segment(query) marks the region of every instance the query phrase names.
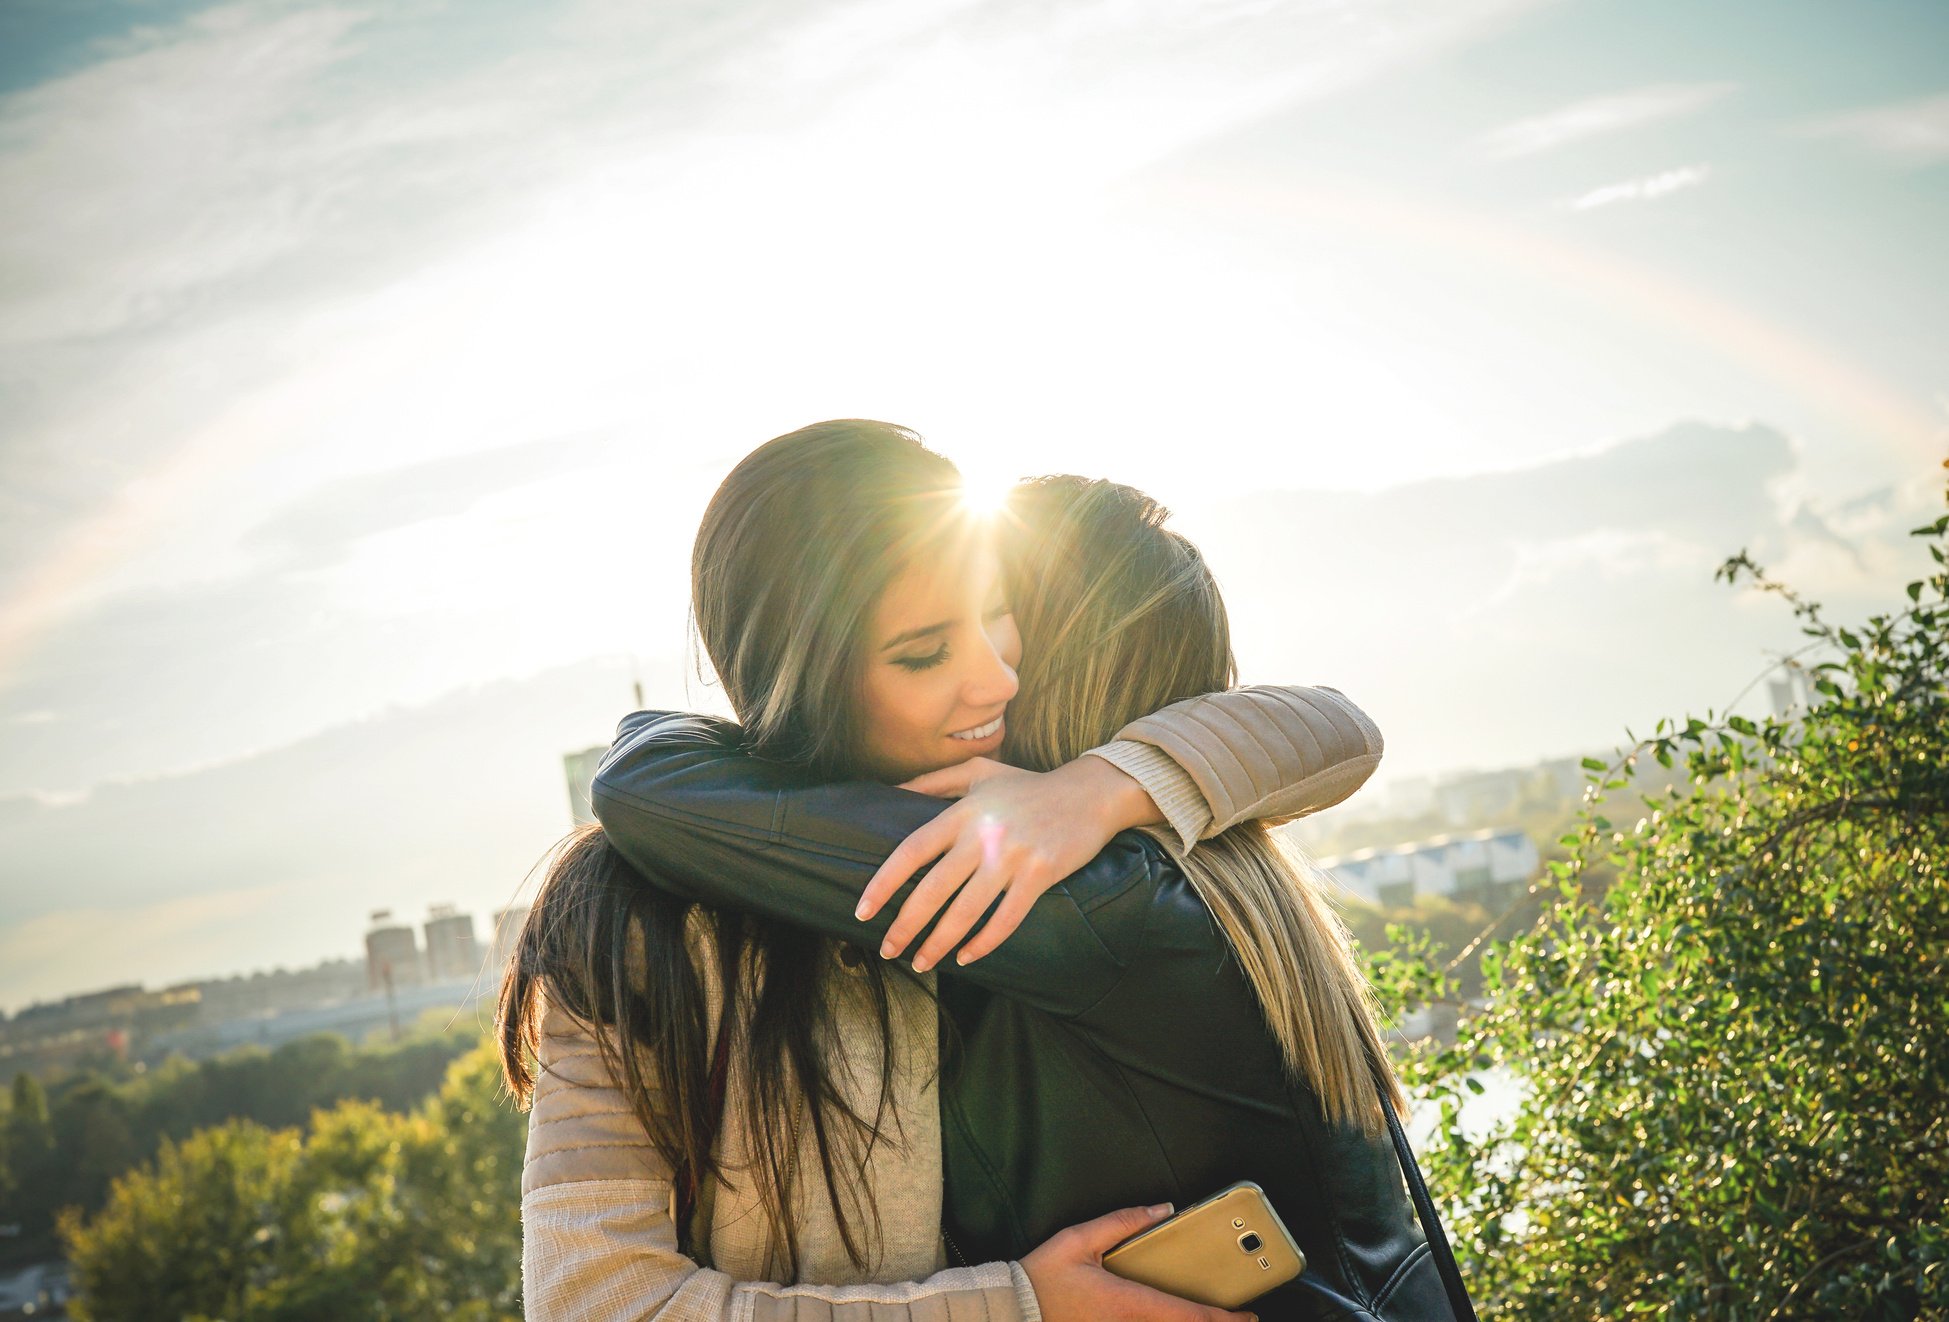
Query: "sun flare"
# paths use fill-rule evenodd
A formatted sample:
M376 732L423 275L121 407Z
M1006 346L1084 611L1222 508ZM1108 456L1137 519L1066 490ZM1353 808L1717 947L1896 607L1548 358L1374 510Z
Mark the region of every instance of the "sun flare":
M962 479L961 502L966 509L979 516L992 517L1004 509L1014 482L1006 476L996 472L964 471Z

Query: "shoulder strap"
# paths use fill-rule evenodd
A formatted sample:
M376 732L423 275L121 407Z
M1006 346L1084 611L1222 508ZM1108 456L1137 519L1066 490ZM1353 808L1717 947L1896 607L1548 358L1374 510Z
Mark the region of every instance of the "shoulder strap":
M1385 1087L1377 1087L1380 1102L1403 1174L1420 1223L1446 1290L1456 1322L1479 1322L1460 1276L1459 1270L1443 1228L1412 1151Z

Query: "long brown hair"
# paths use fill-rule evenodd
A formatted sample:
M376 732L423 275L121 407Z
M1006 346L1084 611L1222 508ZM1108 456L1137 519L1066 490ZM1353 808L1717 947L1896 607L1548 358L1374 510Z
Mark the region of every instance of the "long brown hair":
M554 855L505 977L499 1019L503 1070L517 1098L531 1099L543 992L588 1026L655 1146L674 1169L729 1182L711 1147L710 1076L712 1057L704 979L713 979L732 1044L750 1063L751 1089L728 1101L753 1139L757 1192L791 1280L798 1270L791 1211L797 1180L795 1117L806 1100L826 1191L847 1254L861 1268L884 1240L877 1210L867 1199L875 1248L870 1251L842 1200L842 1189L858 1201L872 1147L884 1138L895 1062L888 980L906 972L872 957L862 967L882 1040L879 1109L870 1119L841 1098L825 1050L832 1038L831 943L783 924L725 912L697 913L647 882L590 826L567 836ZM880 596L901 568L976 533L962 512L956 468L905 427L847 418L808 426L765 443L739 463L717 490L700 525L692 560L694 626L754 753L840 776L852 774L860 747L862 639ZM685 924L700 918L714 925L717 968L701 968L686 940ZM736 995L746 974L754 993Z
M1010 709L1003 760L1034 770L1050 770L1113 738L1124 725L1181 699L1228 688L1236 678L1227 613L1217 584L1195 544L1164 525L1170 511L1132 487L1069 475L1025 481L1010 496L1017 535L1004 545L1011 600L1025 643L1020 692ZM1315 1092L1328 1119L1378 1134L1384 1128L1375 1083L1387 1089L1397 1108L1405 1103L1376 1029L1373 995L1352 954L1349 934L1305 860L1258 822L1248 821L1175 857L1222 929L1254 990L1291 1078Z

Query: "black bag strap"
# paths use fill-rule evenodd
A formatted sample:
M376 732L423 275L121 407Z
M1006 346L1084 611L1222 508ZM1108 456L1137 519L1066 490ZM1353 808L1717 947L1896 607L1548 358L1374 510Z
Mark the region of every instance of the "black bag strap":
M1419 1221L1442 1280L1457 1322L1479 1322L1461 1279L1459 1269L1439 1218L1403 1129L1393 1107L1386 1086L1380 1085L1377 1089L1394 1147Z

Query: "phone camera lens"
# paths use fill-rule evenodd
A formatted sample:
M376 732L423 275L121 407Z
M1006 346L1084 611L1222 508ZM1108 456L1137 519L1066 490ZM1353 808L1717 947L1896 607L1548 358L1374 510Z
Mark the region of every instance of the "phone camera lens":
M1262 1246L1262 1238L1255 1233L1249 1232L1239 1237L1239 1244L1242 1250L1249 1254L1256 1254Z

